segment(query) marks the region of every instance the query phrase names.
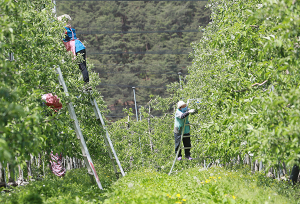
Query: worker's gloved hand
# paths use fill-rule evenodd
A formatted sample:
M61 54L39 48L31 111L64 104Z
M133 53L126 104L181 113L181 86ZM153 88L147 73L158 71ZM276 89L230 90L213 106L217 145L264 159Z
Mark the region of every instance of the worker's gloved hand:
M195 111L196 110L192 109L188 111L190 113L194 113Z

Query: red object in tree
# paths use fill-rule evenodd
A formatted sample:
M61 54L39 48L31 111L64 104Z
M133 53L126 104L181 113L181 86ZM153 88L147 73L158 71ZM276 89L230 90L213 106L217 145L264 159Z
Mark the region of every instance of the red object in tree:
M60 99L56 96L58 95L53 96L52 93L47 93L49 94L44 94L42 97L42 99L46 101L46 105L50 107L56 112L62 108L62 104L60 103Z

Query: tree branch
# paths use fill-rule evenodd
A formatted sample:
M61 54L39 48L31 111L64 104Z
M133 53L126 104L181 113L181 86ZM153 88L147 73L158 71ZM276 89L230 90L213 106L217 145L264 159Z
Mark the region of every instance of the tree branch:
M263 81L265 82L260 83L256 83L252 85L252 87L257 86L261 86L265 84L268 80Z
M261 86L265 84L268 80L263 81L265 82L260 83L256 83L251 86L252 87L257 86ZM244 92L250 90L247 88L239 90L233 90L233 92L239 93L240 92Z

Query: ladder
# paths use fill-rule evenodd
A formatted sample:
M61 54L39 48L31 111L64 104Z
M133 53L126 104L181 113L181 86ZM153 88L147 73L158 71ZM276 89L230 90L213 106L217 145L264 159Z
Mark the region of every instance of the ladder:
M104 189L103 188L99 179L97 173L95 169L90 155L80 128L79 124L72 102L68 102L67 105L70 115L70 116L74 123L74 126L78 141L79 140L80 140L80 144L83 157L88 170L88 174L90 175L92 181L94 181L93 177L94 177L98 186L102 191ZM114 154L116 160L118 164L121 171L122 176L126 176L122 168L114 149L111 141L100 112L99 108L95 99L93 99L93 102L94 106L97 110L97 111L96 118L98 113L98 116L100 116L103 127L106 131L106 135L105 142L107 147L108 147L107 142L108 142ZM62 73L60 67L56 67L56 72L58 73L58 77L60 85L62 85L63 88L66 95L66 96L70 96L69 95ZM109 149L110 158L112 159L112 155ZM113 164L114 168L114 169L116 173L116 168Z
M173 169L177 159L180 151L186 149L190 149L193 147L183 147L182 142L183 144L183 138L188 137L190 137L190 135L188 136L184 136L184 131L186 126L190 126L190 124L186 124L186 117L184 120L184 124L182 129L181 132L181 138L178 150L177 151L176 155L171 168L169 173L167 174L170 175L171 175Z

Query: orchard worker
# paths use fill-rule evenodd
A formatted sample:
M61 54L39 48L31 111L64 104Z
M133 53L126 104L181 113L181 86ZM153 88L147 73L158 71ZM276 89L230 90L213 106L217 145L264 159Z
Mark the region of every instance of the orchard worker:
M184 136L190 136L190 126L185 126L185 129L183 130L184 122L185 120L186 124L189 124L188 117L190 113L194 113L196 111L193 109L189 109L184 101L179 101L177 104L177 109L175 115L174 131L175 143L175 154L177 154L177 152L180 146L181 141L181 137L182 131L184 131ZM184 147L186 147L189 149L185 149L185 156L188 160L192 160L193 159L190 154L190 150L191 144L190 137L184 137L183 140ZM177 159L178 161L182 160L182 157L181 150L179 150L178 158Z
M56 18L58 19L58 20L66 23L65 32L65 36L63 40L63 42L67 50L67 51L71 51L74 55L74 56L80 54L82 55L83 59L79 64L79 69L81 70L83 77L84 82L87 84L89 83L89 76L86 65L86 51L85 47L82 42L78 39L77 40L75 29L73 28L71 28L71 23L70 25L71 18L69 15L65 14Z
M67 170L63 167L62 160L62 155L61 153L59 157L57 152L54 156L52 150L50 154L50 159L49 161L51 165L50 166L51 171L57 176L61 177L65 175L66 171ZM60 102L60 98L57 97L57 95L53 95L52 93L50 93L42 95L42 101L44 101L45 105L50 107L51 108L56 112L58 112L62 107L62 103Z
M57 95L53 95L52 93L50 93L42 95L42 100L44 101L45 105L49 106L51 108L56 112L58 112L62 107L62 103L60 102L60 98L57 97Z

